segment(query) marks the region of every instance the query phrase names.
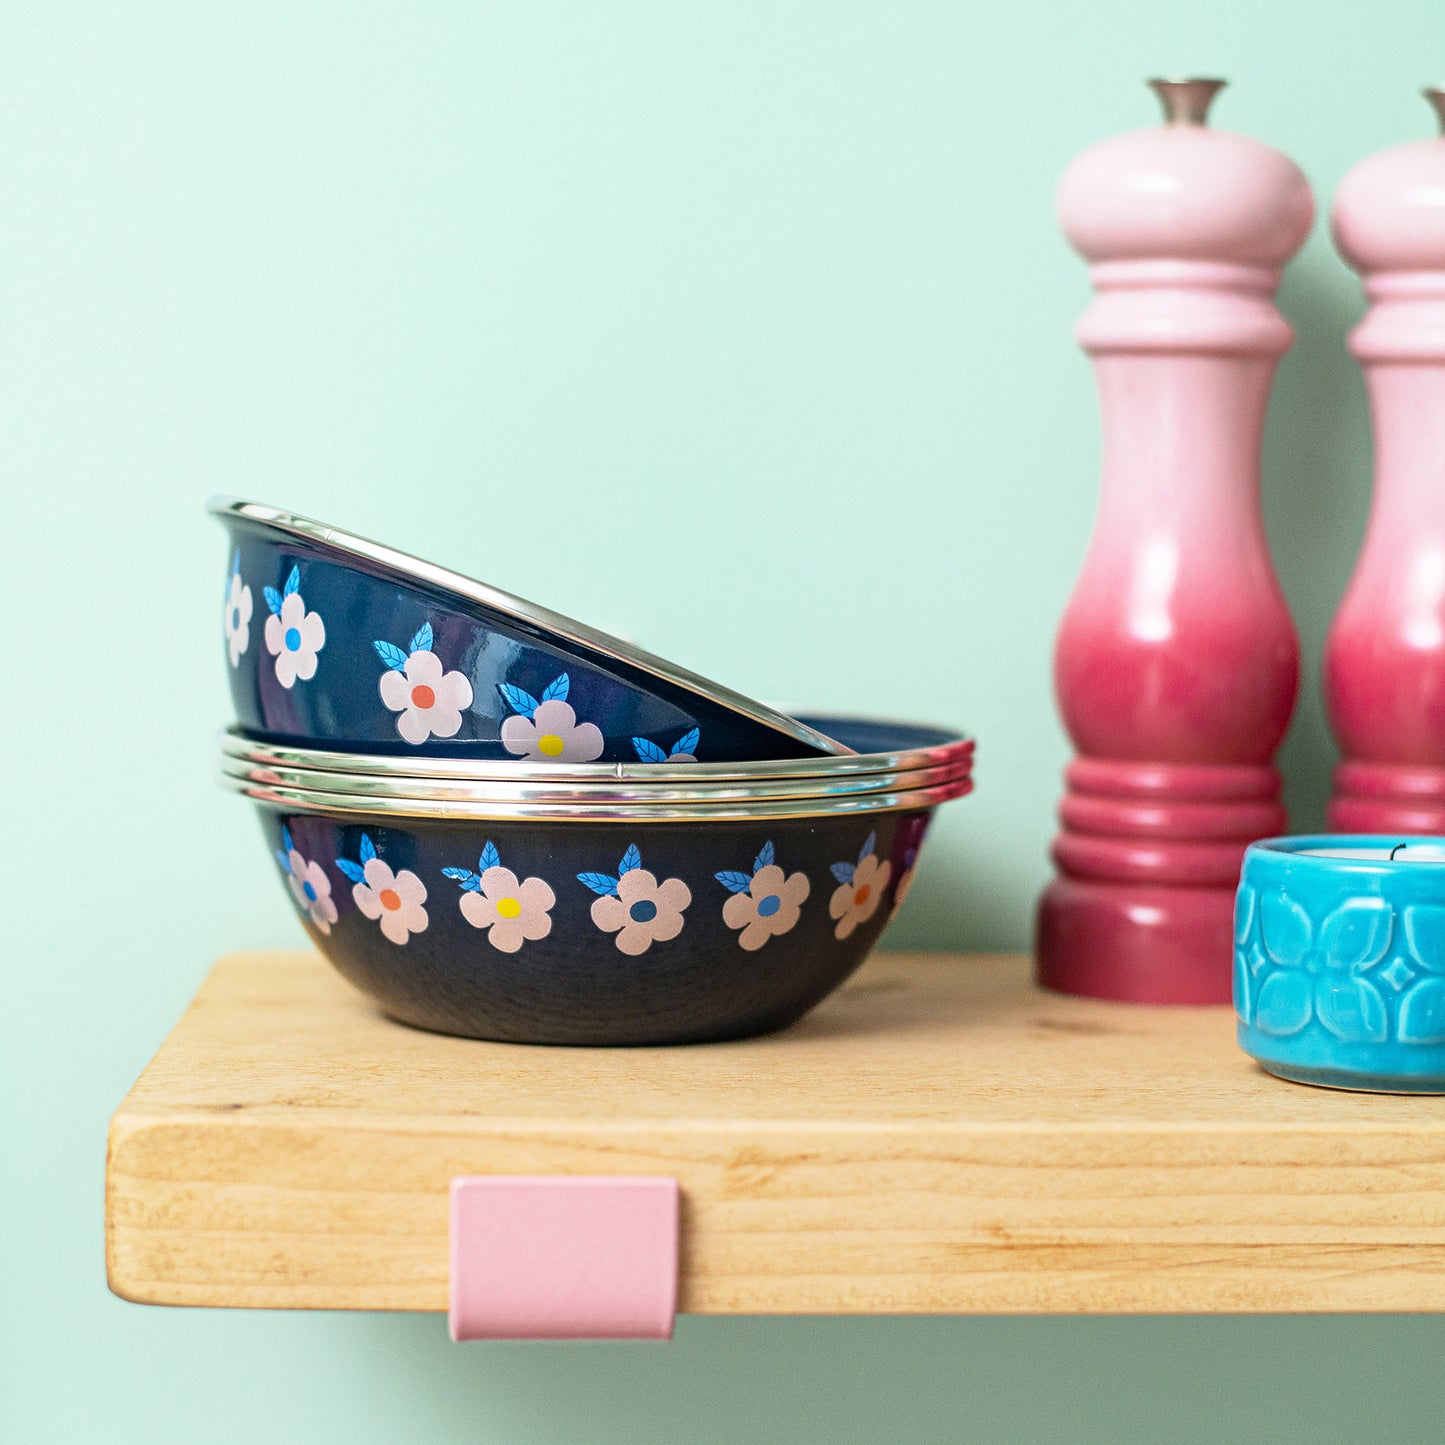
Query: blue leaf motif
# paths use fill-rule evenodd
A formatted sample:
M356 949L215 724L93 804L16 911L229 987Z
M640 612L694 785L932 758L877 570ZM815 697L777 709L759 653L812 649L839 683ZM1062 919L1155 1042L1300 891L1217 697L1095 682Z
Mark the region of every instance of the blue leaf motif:
M670 750L672 755L683 754L695 755L700 739L700 729L695 727L680 738Z
M409 652L432 651L434 638L431 622L426 622L414 635L409 644Z
M361 883L364 879L364 869L354 861L338 858L335 865L342 871L344 875L354 883Z
M363 865L375 859L377 855L375 847L368 834L363 833L360 842L359 856Z
M1392 909L1382 898L1353 899L1330 913L1321 926L1319 940L1321 951L1332 965L1357 971L1368 969L1381 960L1389 947L1392 930Z
M858 856L857 864L861 864L874 851L876 840L876 833L870 832Z
M299 565L293 565L284 585L283 591L285 596L289 596L299 591Z
M1308 1024L1313 1013L1309 977L1301 972L1277 971L1266 977L1258 995L1255 1012L1255 1024L1262 1032L1280 1037L1296 1034Z
M627 849L621 861L619 872L624 874L641 868L642 864L640 852L636 845L632 844Z
M238 546L233 554L232 569L232 573L238 573L240 569L240 564L241 556L240 549Z
M444 875L456 880L464 891L475 892L481 892L481 880L473 874L469 870L449 867L442 870Z
M288 853L294 849L294 843L289 828L283 825L282 833L283 845Z
M1246 940L1253 922L1256 905L1256 895L1254 890L1247 886L1240 886L1236 896L1234 917L1235 925L1235 941L1242 945Z
M1411 955L1420 966L1431 973L1445 974L1445 905L1413 905L1404 909L1403 922L1406 941Z
M280 850L276 850L275 855L283 871L289 875L291 872L290 862L288 854Z
M1315 995L1315 1010L1322 1026L1344 1042L1383 1042L1387 1035L1387 1018L1384 1000L1372 983L1360 978L1336 977L1320 980Z
M759 871L763 868L774 864L775 852L772 841L768 841L763 846L754 861L754 872Z
M1307 913L1298 903L1279 892L1266 894L1260 901L1260 923L1265 949L1276 962L1289 966L1298 964L1309 949L1312 939L1312 925Z
M840 884L847 885L852 884L856 870L853 864L836 862L830 865L832 874Z
M1401 1001L1397 1033L1400 1042L1408 1044L1439 1044L1445 1041L1445 979L1427 977L1411 988Z
M651 763L662 763L667 761L667 754L656 744L644 738L635 737L631 740L640 761Z
M442 870L443 875L447 877L458 881L462 881L472 877L470 870L454 867L444 867Z
M616 896L618 880L610 875L589 872L577 874L578 880L594 892L602 896Z
M525 690L510 684L498 684L499 691L510 707L516 712L527 718L531 718L539 705L538 700Z
M495 844L489 840L485 845L479 860L480 871L484 872L492 868L500 866L500 856Z
M1251 1022L1251 1007L1252 981L1243 950L1236 948L1233 961L1233 1002L1236 1015L1245 1025Z
M275 588L268 586L263 588L263 595L266 601L268 608L273 615L279 615L283 602L282 596Z
M714 878L731 892L737 894L747 893L751 886L752 880L749 874L730 870L716 873Z
M543 692L542 701L549 701L554 700L565 701L569 695L570 682L568 674L563 673L551 682Z
M381 659L388 667L398 671L404 671L408 655L400 648L386 641L378 640L372 644L375 650Z

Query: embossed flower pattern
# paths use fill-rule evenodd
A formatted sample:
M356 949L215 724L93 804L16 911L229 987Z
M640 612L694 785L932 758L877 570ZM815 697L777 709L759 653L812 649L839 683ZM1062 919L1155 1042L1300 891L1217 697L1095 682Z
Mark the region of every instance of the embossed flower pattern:
M1260 896L1242 889L1236 907L1236 922L1243 965L1236 968L1236 992L1243 1015L1264 1033L1284 1037L1299 1033L1315 1020L1338 1039L1349 1042L1381 1042L1388 1035L1388 1011L1378 983L1365 975L1387 957L1394 933L1392 908L1381 898L1348 899L1328 914L1316 928L1307 911L1294 900L1277 891ZM1258 916L1259 946L1250 949L1246 942Z

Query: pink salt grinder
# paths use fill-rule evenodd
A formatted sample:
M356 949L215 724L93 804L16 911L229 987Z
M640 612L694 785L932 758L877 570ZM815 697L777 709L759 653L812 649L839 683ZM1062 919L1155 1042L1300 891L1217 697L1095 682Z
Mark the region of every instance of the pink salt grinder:
M1232 905L1246 845L1286 829L1274 756L1290 720L1298 684L1298 641L1266 547L1259 487L1261 434L1274 370L1294 335L1272 302L1283 265L1303 244L1314 215L1307 179L1288 158L1251 138L1205 128L1207 111L1222 81L1151 81L1165 109L1165 125L1108 139L1076 156L1059 183L1057 213L1071 245L1088 261L1096 295L1076 326L1077 339L1094 360L1103 425L1101 504L1083 570L1062 619L1055 651L1055 695L1078 756L1069 764L1053 857L1058 874L1040 900L1036 976L1048 988L1102 998L1164 1004L1226 1003L1231 999Z
M1336 770L1328 821L1339 832L1445 834L1445 139L1438 136L1388 149L1357 164L1341 182L1332 212L1335 241L1346 261L1363 275L1370 310L1350 338L1350 350L1363 367L1374 426L1374 496L1362 553L1328 638L1323 665L1326 708L1344 759ZM1445 91L1426 91L1445 132Z

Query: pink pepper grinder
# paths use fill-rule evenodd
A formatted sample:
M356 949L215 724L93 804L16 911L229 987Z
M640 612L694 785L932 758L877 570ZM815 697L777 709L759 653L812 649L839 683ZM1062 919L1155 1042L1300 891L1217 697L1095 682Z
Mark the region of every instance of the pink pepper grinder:
M1341 182L1332 214L1336 244L1348 263L1363 274L1370 309L1350 338L1350 349L1364 369L1374 425L1375 484L1372 508L1362 553L1327 641L1323 668L1327 710L1344 759L1337 769L1328 820L1338 831L1445 834L1445 138L1437 137L1388 149L1356 165ZM1445 91L1426 91L1445 130Z
M1233 900L1247 843L1286 829L1274 759L1292 713L1298 682L1298 642L1268 551L1260 501L1260 448L1275 365L1294 337L1272 301L1284 263L1303 245L1314 215L1306 178L1286 156L1250 138L1206 128L1206 112L1222 81L1152 81L1167 123L1105 140L1074 158L1059 184L1057 212L1070 244L1089 262L1096 296L1078 323L1076 337L1094 361L1103 425L1102 495L1094 535L1056 640L1054 687L1074 747L1052 855L1058 875L1040 900L1036 969L1040 984L1063 992L1150 1003L1225 1003L1231 998Z

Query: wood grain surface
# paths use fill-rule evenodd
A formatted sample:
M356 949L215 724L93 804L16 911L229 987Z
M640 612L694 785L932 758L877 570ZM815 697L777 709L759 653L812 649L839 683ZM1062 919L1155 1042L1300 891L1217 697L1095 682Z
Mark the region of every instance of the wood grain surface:
M673 1174L684 1196L680 1309L703 1313L1391 1311L1445 1309L1445 1100L1307 1089L1270 1078L1238 1051L1228 1009L1147 1009L1043 994L1031 986L1028 960L1010 956L876 955L847 986L789 1032L754 1041L672 1049L584 1050L481 1043L421 1033L387 1021L313 953L237 954L221 961L111 1121L105 1239L111 1289L134 1301L211 1306L439 1310L447 1306L447 1184L458 1173Z

